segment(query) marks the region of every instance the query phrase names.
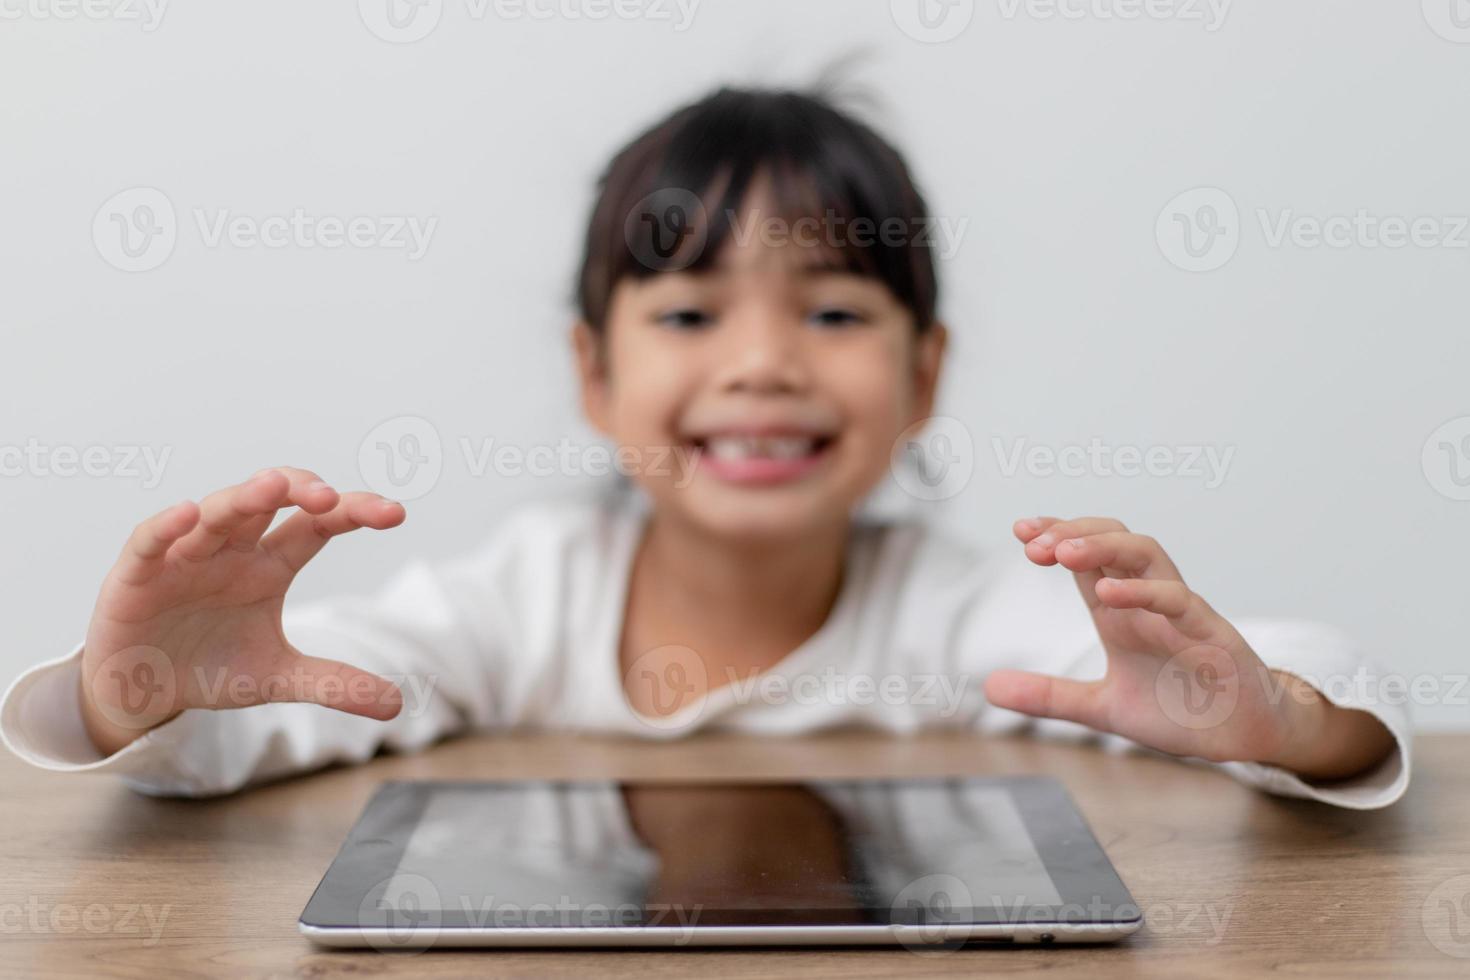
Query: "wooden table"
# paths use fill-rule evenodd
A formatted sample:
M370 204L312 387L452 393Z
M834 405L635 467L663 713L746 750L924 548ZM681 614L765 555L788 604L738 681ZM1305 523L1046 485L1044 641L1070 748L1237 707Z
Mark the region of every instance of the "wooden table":
M713 736L662 744L557 736L460 739L414 757L389 757L210 801L155 800L136 795L111 779L41 773L0 751L0 976L7 977L397 976L680 977L875 977L985 974L1227 977L1269 973L1294 976L1470 976L1470 735L1420 738L1414 784L1407 798L1385 811L1355 812L1268 797L1211 770L1145 754L1110 755L1084 746L939 734L908 739L843 733L799 740L755 740ZM296 918L368 796L382 780L423 778L612 777L679 779L1050 773L1065 781L1148 918L1147 928L1121 945L1074 948L969 948L922 956L900 949L601 951L438 951L414 955L319 950L296 932Z

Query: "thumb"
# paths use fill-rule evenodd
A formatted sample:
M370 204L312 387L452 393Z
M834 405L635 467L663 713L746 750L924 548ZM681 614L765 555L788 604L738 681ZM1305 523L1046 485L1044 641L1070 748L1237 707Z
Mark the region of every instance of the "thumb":
M1099 682L1084 682L1025 671L1003 669L994 671L985 679L984 690L987 699L995 706L1037 717L1069 720L1098 729L1101 716L1098 692Z
M297 654L284 664L285 668L262 684L263 700L270 702L292 702L311 703L351 714L383 721L396 717L403 706L402 693L396 684L380 676L340 661Z

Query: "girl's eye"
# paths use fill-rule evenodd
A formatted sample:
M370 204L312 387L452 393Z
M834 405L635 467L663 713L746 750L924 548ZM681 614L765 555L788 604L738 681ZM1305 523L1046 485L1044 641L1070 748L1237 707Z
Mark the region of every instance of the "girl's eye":
M862 323L864 318L859 314L851 310L840 308L824 308L811 315L811 321L822 327L842 327Z
M684 308L669 311L658 316L656 321L660 324L683 330L692 330L704 327L713 322L713 317L702 310L691 308Z

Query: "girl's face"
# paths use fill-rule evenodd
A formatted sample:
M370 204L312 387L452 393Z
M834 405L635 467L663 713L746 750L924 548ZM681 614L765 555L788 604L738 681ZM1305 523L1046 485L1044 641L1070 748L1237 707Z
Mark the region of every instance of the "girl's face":
M616 285L602 338L580 323L574 333L585 413L591 423L617 443L622 457L659 512L715 535L762 541L801 536L817 527L847 521L852 510L885 475L893 446L904 429L930 414L946 336L941 325L917 335L911 315L881 281L833 270L822 250L792 242L772 246L752 234L740 243L732 235L713 268L697 273L665 273ZM741 225L768 212L744 215Z

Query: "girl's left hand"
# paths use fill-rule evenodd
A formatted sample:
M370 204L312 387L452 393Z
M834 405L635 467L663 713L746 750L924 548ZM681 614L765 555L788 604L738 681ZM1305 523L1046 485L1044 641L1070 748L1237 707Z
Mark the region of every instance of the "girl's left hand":
M1059 564L1072 571L1107 654L1107 669L1102 680L1082 681L1013 670L995 671L986 681L985 692L992 704L1032 715L1071 720L1170 753L1215 761L1252 760L1295 768L1321 754L1322 712L1335 710L1301 680L1269 670L1234 627L1188 587L1160 543L1109 518L1019 520L1013 528L1031 562L1045 566Z

